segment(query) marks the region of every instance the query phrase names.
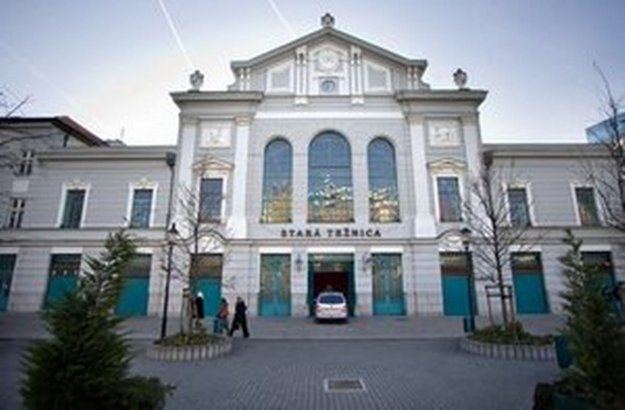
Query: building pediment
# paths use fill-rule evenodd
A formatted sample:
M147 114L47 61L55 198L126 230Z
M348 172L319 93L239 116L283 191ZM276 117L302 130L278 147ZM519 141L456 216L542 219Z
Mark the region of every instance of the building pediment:
M229 171L233 169L233 164L225 160L214 156L207 155L196 161L193 165L193 170L197 173L203 173L207 171Z
M437 160L428 162L428 168L434 172L451 171L456 173L460 173L466 169L466 163L453 158L442 158Z

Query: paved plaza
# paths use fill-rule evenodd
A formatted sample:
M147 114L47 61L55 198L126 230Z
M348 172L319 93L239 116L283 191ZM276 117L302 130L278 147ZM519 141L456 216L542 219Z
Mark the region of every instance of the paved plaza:
M559 375L556 362L529 362L485 358L468 354L459 350L455 324L449 328L449 337L435 338L434 333L443 331L445 325L426 333L429 337L409 337L413 320L354 320L347 324L329 324L315 325L312 321L300 319L295 328L279 337L267 337L272 321L252 320L252 338L247 340L235 336L232 354L213 360L194 362L159 362L148 359L143 352L150 341L135 337L133 345L137 352L132 369L139 374L157 376L178 387L168 402L168 409L530 409L535 382L553 380ZM0 343L0 408L19 409L19 356L29 341L4 336ZM334 381L339 391L329 392L327 388ZM280 332L280 322L275 322L273 332ZM373 337L378 332L387 333L387 338ZM370 334L368 338L356 337L356 333ZM392 331L404 336L392 338Z

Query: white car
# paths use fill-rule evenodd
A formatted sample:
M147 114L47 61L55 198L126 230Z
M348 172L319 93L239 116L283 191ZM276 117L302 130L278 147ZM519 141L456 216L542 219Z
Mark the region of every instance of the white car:
M339 292L321 292L316 299L315 308L315 318L317 321L326 320L340 320L347 321L348 315L348 309L347 302L343 294Z

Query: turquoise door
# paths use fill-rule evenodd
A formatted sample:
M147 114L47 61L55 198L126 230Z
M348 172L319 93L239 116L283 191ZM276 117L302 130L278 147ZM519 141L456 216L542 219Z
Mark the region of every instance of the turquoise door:
M124 279L122 292L115 308L115 314L122 316L147 316L149 289L149 279L151 264L151 255L147 254L138 254L130 263L127 269L123 273Z
M216 316L219 306L221 298L221 279L204 277L197 277L192 279L192 289L195 295L202 291L204 302L204 313L206 318L214 317Z
M16 256L14 255L0 255L0 312L7 311L8 301L10 294L12 279Z
M44 302L44 308L49 308L57 301L62 298L65 294L74 292L77 289L78 275L80 268L81 254L58 254L52 256L50 269L47 287Z
M544 289L543 276L541 272L535 273L523 272L525 273L513 273L513 280L517 314L543 314L548 313L547 303Z
M279 255L261 255L260 295L259 296L259 316L290 316L291 312L291 294L290 290L291 258L290 254L283 254Z
M444 315L449 316L469 316L468 282L467 276L458 276L446 275L442 277L444 309Z
M474 306L473 313L476 314L475 303L475 294L474 285L469 283L469 262L466 253L448 252L440 253L442 279L443 307L444 315L449 316L470 316L469 302L470 298L469 292L473 292L471 296L474 302Z
M148 290L149 278L133 277L128 278L125 278L122 292L115 309L115 314L121 316L143 316L147 315L148 299Z
M527 253L512 253L511 258L511 265L513 277L514 293L517 314L544 314L549 312L544 283L542 265L540 253L533 252Z
M373 315L405 315L402 272L401 265L401 254L373 254L372 258L373 304Z

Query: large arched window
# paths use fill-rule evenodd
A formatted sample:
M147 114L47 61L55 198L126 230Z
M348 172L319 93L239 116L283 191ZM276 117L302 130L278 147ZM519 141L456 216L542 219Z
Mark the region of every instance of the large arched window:
M314 138L309 146L308 169L308 221L313 222L353 222L353 198L351 168L351 152L349 143L345 138L335 132L326 132Z
M368 162L369 204L370 222L398 222L400 218L396 171L395 152L392 144L386 138L376 138L369 143L367 160Z
M292 222L292 149L289 142L281 138L277 138L268 143L265 149L264 158L263 189L263 197L261 222L268 223L277 223Z

